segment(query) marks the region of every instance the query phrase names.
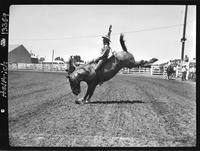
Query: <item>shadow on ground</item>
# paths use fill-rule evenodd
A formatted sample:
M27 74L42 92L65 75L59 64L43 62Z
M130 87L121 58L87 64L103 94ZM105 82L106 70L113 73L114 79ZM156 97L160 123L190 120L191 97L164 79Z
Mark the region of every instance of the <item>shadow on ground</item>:
M141 100L120 100L118 101L114 100L112 101L99 101L87 102L90 104L128 104L141 103L148 103Z

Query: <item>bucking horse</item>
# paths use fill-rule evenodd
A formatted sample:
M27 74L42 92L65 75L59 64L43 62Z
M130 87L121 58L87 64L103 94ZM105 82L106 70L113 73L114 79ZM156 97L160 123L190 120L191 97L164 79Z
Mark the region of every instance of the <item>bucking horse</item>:
M87 91L84 97L80 98L75 101L77 103L89 103L92 96L97 85L101 82L107 81L114 77L121 69L125 67L128 68L139 67L139 66L143 67L148 66L157 61L159 59L153 58L148 61L143 60L137 61L135 61L134 57L127 49L126 44L125 46L124 36L122 33L120 36L120 43L123 50L119 52L113 53L113 55L107 59L107 60L102 66L99 72L95 72L95 68L96 64L95 62L91 62L81 66L75 67L71 66L66 70L67 72L67 76L66 76L69 81L71 89L74 95L78 95L81 92L80 83L82 81L86 82L88 87L87 86ZM98 80L103 78L103 81ZM100 78L98 77L103 76Z

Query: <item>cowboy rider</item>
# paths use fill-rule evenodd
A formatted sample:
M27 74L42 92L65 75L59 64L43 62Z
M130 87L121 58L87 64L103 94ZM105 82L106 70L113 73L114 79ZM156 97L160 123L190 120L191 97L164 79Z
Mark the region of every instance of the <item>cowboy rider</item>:
M112 25L110 25L109 30L107 35L103 36L102 35L103 41L103 48L101 50L101 56L94 60L94 62L98 62L96 66L95 67L95 71L98 72L101 67L106 61L109 55L111 48L110 49L110 44L111 40L110 42L110 37ZM100 79L100 86L103 82L102 83L103 79ZM100 78L103 76L99 76Z

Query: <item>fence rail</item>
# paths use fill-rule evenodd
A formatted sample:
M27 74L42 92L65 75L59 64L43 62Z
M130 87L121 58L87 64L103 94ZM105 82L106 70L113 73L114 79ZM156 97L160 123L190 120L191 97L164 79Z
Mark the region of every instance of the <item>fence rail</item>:
M151 68L151 75L161 75L166 76L167 74L166 69L167 71L167 66L165 66L161 68L153 66ZM177 66L176 69L176 77L181 77L182 75L181 69L183 69L179 66Z
M21 63L13 63L8 65L8 70L25 70L40 71L48 71L46 72L51 71L65 71L66 67L66 65L64 64L37 64Z
M133 68L131 69L127 68L123 68L120 72L120 73L125 74L139 73L150 73L150 68Z

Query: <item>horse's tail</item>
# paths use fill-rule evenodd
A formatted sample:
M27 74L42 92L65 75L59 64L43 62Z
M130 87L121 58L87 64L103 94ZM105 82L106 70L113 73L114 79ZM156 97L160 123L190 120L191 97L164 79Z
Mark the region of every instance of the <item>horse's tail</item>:
M127 53L127 48L125 44L124 37L124 35L122 34L120 34L120 43L124 52L125 50Z

